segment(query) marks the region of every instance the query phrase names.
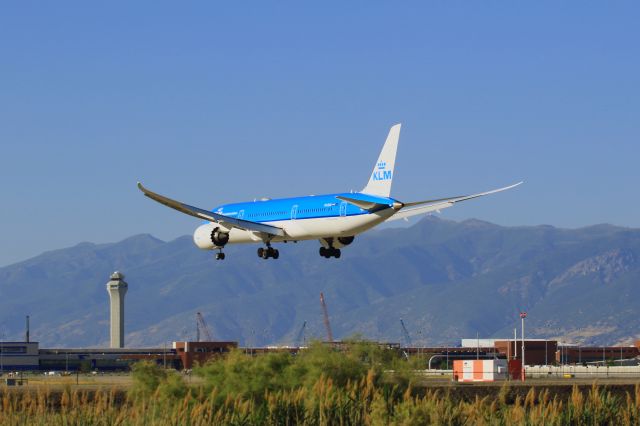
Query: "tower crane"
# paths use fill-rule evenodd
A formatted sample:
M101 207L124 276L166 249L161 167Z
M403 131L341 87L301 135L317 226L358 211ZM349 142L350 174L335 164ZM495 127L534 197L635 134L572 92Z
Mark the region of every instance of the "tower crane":
M320 294L320 301L323 312L323 320L325 328L326 328L327 336L329 343L333 343L333 336L329 320L328 312L327 309L324 296L322 292Z
M400 322L404 337L405 341L405 343L407 346L408 347L412 345L412 341L409 334L404 322L402 318L400 318Z
M307 321L306 323L306 319L303 323L303 324L295 338L294 343L295 346L300 347L304 340L304 334L306 327Z
M205 321L203 316L200 312L196 312L196 341L200 342L201 333L207 341L213 341L212 335L210 330Z

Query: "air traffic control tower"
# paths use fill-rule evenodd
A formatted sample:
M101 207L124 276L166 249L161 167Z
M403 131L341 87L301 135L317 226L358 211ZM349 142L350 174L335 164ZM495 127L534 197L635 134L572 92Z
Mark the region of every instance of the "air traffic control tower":
M128 288L128 284L124 280L124 275L117 271L111 275L110 280L107 284L106 287L110 297L110 348L124 348L124 298Z

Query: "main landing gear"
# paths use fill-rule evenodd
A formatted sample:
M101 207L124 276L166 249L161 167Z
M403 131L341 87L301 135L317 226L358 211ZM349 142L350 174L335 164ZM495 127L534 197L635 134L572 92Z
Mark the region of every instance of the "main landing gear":
M272 248L270 244L268 242L266 248L261 247L257 249L257 256L263 259L267 259L269 258L278 259L279 257L279 251L276 249Z
M320 256L327 258L327 259L331 257L340 258L341 254L341 250L333 247L326 248L324 247L320 247L319 252Z

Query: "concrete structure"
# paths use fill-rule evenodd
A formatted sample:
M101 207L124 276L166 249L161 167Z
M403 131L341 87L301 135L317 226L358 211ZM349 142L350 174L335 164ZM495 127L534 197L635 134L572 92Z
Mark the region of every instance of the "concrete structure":
M640 366L599 366L593 365L589 366L575 365L563 365L559 366L535 366L527 367L526 373L528 378L586 378L590 379L605 378L632 378L637 379L640 375Z
M124 280L124 275L117 271L111 275L110 280L107 284L106 287L110 297L110 348L124 348L124 298L128 288L128 284Z

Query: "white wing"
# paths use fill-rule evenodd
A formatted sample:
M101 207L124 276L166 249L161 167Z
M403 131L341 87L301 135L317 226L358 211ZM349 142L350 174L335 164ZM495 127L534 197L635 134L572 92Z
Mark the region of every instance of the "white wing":
M180 202L153 192L144 187L139 181L137 186L146 196L166 206L174 209L188 215L207 220L224 224L230 227L258 232L271 235L284 236L285 234L284 229L274 226L246 220L233 218L186 204Z
M518 183L505 187L489 191L476 194L461 196L439 199L420 201L416 202L404 203L403 207L386 221L391 221L401 219L405 219L409 217L434 211L438 211L452 206L456 203L492 194L510 189L520 185L524 182L518 182Z

